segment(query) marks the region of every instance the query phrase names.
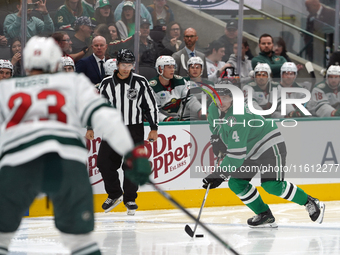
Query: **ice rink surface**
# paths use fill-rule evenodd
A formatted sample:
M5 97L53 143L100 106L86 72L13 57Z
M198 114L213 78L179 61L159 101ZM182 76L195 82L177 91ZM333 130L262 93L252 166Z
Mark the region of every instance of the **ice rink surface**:
M246 220L254 214L245 206L223 207L208 207L203 209L201 220L225 241L241 254L253 255L274 254L296 254L301 255L328 254L340 254L340 201L325 202L326 208L323 224L312 223L304 207L292 203L269 205L276 219L279 229L252 229L247 226ZM94 237L99 244L103 255L173 255L190 254L195 255L200 254L209 255L232 254L199 226L195 234L204 234L203 238L191 238L184 230L185 225L189 223L190 227L194 229L194 223L179 210L165 210L137 211L135 216L129 216L124 212L97 213ZM54 226L53 217L40 217L36 218L25 218L12 242L9 250L11 255L60 254L69 254L66 248L62 247L58 232ZM197 216L199 208L190 208L190 212Z

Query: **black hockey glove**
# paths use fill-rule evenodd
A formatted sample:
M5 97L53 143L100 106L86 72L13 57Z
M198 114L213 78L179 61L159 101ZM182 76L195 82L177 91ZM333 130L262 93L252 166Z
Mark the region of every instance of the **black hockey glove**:
M203 180L204 185L202 187L206 189L207 189L208 184L210 183L210 189L216 188L217 187L221 185L221 183L227 180L227 176L226 176L222 173L218 174L214 173L209 175L205 178Z
M218 157L227 153L227 148L226 146L221 139L219 135L211 135L210 142L212 146L213 150L213 153Z

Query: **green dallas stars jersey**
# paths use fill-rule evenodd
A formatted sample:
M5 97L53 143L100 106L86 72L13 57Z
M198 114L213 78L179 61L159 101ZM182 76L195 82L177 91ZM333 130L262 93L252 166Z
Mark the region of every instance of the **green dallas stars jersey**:
M221 112L215 104L211 104L208 110L208 120L212 134L216 134L220 136L223 141L227 146L227 154L222 163L223 166L227 166L239 168L246 159L255 160L259 158L266 150L275 145L284 141L284 139L277 127L276 123L272 120L266 120L261 116L251 113L246 106L244 115L233 115L233 106L230 107L224 117L221 116Z

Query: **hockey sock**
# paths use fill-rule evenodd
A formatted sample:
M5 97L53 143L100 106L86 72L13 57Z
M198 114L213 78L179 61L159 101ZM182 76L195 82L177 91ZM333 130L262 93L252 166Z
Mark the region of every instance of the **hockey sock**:
M266 181L261 184L262 187L270 194L272 194L301 205L305 205L307 201L308 196L302 189L291 183L286 181Z
M255 214L259 214L268 210L269 209L268 205L264 203L258 191L253 185L249 183L249 181L239 179L231 177L228 182L229 188L240 198L242 202L252 210Z
M3 233L5 232L0 232L0 253L1 255L4 254L8 254L8 248L11 240L15 233L16 232Z
M92 236L90 233L86 234L71 234L61 233L61 237L63 244L71 250L71 254L74 255L100 255L101 253L97 244L92 238Z

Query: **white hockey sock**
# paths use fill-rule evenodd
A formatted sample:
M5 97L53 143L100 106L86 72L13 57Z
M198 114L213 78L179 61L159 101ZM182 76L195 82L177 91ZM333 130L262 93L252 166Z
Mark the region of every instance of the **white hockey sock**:
M79 235L71 234L61 233L61 238L64 245L72 251L70 252L74 255L78 255L89 254L96 251L99 251L99 248L97 244L93 239L91 233L85 234L77 234Z
M0 253L1 255L4 254L8 254L8 248L11 240L15 233L15 232L6 233L0 232Z

